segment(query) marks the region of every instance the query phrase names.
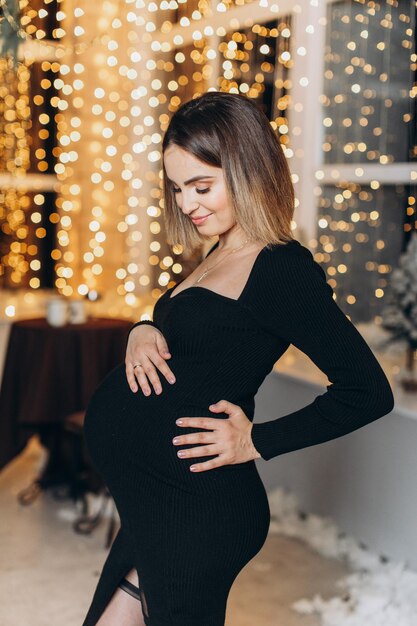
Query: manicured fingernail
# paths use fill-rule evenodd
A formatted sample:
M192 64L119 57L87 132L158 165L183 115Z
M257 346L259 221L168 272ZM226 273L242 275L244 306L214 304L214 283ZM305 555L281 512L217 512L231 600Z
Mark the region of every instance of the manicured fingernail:
M169 382L172 383L176 382L175 381L175 379L176 378L173 377L169 378Z
M196 466L194 465L193 465L189 467L190 471L194 471L196 470Z
M181 424L184 422L180 419L177 419L176 422L176 424Z

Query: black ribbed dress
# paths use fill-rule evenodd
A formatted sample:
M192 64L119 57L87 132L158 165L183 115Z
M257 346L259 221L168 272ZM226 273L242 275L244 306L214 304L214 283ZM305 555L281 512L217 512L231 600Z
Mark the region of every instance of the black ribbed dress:
M389 413L393 407L393 394L383 370L359 332L337 305L324 271L307 248L296 240L266 247L259 251L240 297L235 300L198 285L187 288L170 298L173 288L168 289L154 305L153 324L163 332L172 355L169 364L177 379L172 385L159 373L163 393L144 396L142 391L132 392L125 376L125 363L121 363L106 376L92 396L85 416L85 439L93 463L106 482L116 504L122 524L106 560L83 626L95 626L122 577L132 568L137 568L142 596L142 610L146 626L224 626L227 599L233 581L245 565L260 551L266 539L270 522L268 499L254 460L194 473L189 470L191 464L207 461L216 455L179 459L176 451L199 444L173 445L173 437L203 430L175 424L179 416L204 416L226 419L227 413L211 413L209 405L223 399L239 405L251 421L254 414L254 397L261 383L291 343L303 351L325 373L332 384L309 405L287 415L252 426L252 441L264 460L345 435Z

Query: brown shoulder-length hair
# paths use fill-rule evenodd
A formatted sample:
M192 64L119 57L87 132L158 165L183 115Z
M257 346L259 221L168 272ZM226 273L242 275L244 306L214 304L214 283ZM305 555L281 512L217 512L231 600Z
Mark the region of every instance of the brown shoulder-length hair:
M203 162L223 169L227 192L235 219L249 239L265 241L265 245L276 243L280 244L292 240L291 225L294 209L294 189L288 164L279 141L267 117L254 101L243 95L224 92L210 91L182 104L172 116L162 142L162 155L171 144L179 146ZM172 245L179 243L185 248L193 250L209 239L199 233L197 227L182 212L176 202L173 183L169 180L163 162L163 187L167 241Z

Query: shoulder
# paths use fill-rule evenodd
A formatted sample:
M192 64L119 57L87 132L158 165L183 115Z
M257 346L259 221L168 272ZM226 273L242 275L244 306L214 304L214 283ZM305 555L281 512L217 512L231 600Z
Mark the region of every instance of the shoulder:
M285 261L287 259L292 259L295 263L297 259L313 259L313 256L309 249L296 239L292 239L284 243L275 243L269 244L264 248L265 256L273 262Z
M312 281L326 282L326 274L324 270L315 260L311 251L297 240L294 239L284 244L273 244L269 247L264 248L263 270L262 274L277 283L283 285L287 284L294 287Z
M261 326L273 333L292 342L304 334L312 333L315 325L330 323L329 320L339 318L342 313L338 308L334 296L333 288L327 283L325 271L315 260L311 251L297 240L293 240L285 244L274 244L269 247L265 247L251 289L248 293L246 303Z

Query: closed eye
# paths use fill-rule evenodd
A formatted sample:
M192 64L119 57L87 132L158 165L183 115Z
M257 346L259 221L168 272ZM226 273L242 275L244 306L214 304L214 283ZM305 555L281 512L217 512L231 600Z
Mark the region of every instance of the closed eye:
M206 193L210 191L210 188L206 188L204 189L196 189L197 193L202 194ZM173 191L174 193L178 193L182 190L174 188L173 187Z

